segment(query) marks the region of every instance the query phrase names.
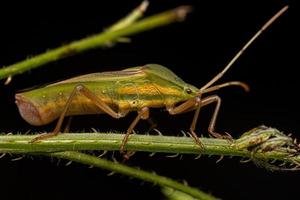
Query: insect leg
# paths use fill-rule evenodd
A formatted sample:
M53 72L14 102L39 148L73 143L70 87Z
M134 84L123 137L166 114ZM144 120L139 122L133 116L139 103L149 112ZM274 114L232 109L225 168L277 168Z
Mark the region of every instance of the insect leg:
M62 125L63 120L73 99L77 91L76 86L71 93L63 110L63 111L60 116L55 128L52 132L48 133L42 134L32 139L31 142L32 143L45 139L58 135L59 132Z
M198 97L188 100L185 102L176 107L171 107L167 108L168 112L172 115L180 114L194 109L196 108L196 109L190 128L190 132L196 143L197 144L202 148L203 148L203 144L202 144L194 130L195 130L196 124L200 111L202 105L201 96L198 96Z
M208 128L208 131L213 137L218 138L223 138L232 139L230 135L229 134L224 136L216 132L215 131L215 125L218 113L220 108L221 102L221 98L218 96L217 95L213 95L205 98L201 101L203 106L216 102L216 106L212 117Z
M91 91L83 85L78 85L77 87L76 85L76 90L77 90L82 94L92 101L97 106L103 111L108 114L112 117L118 119L125 116L128 112L128 111L115 112L114 110L99 98Z
M116 112L100 99L91 91L83 85L79 84L74 88L69 97L61 114L59 118L55 128L52 132L44 134L41 135L34 138L31 142L34 142L45 139L55 136L59 134L64 119L76 94L79 92L85 96L98 106L99 108L100 109L114 118L119 118L124 116L128 113L126 112Z
M127 130L125 135L123 139L121 144L120 149L121 154L125 155L125 146L128 140L129 135L131 134L134 128L139 121L140 119L144 119L145 120L149 118L149 108L147 107L143 107L139 112L138 110L138 114L137 116L131 124Z

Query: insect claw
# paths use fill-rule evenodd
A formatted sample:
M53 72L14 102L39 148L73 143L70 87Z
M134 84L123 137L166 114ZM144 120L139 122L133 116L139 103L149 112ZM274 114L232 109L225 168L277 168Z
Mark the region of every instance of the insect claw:
M227 139L231 142L233 142L233 137L231 136L232 135L227 132L224 133L227 135L223 136L225 140L226 139Z
M121 152L121 153L123 157L122 163L123 161L123 163L129 160L131 156L132 156L137 152L133 151L130 151L126 152Z
M192 133L187 132L191 138L193 138L196 144L199 148L201 150L205 149L204 148L204 145L203 144L198 137L194 137L194 135L190 134Z
M189 137L193 138L192 134L190 132L186 132L186 135L187 133Z

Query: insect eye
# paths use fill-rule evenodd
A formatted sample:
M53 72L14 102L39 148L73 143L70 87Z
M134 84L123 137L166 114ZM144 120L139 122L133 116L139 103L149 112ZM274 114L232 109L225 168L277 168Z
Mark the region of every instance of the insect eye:
M189 88L187 88L186 91L187 94L192 94L192 90Z

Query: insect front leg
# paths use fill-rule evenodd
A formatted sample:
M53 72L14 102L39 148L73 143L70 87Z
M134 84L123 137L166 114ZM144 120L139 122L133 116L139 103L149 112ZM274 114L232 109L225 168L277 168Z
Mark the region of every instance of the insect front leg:
M149 118L149 108L147 107L143 107L139 112L138 110L138 114L127 130L125 135L122 141L120 148L120 153L123 154L125 159L129 159L128 158L125 152L125 146L128 140L129 135L131 134L135 126L136 126L140 119L141 119L145 120Z
M195 129L198 118L202 104L201 99L201 95L198 97L196 97L185 102L176 107L169 107L167 108L168 112L172 115L180 114L186 112L187 112L196 108L196 110L191 124L190 129L191 134L195 141L200 147L202 150L203 146L203 145L195 132Z
M57 123L55 128L52 132L44 134L41 135L34 138L31 142L34 142L52 137L58 135L60 132L63 121L68 111L75 96L79 93L85 96L93 102L100 109L104 112L108 114L112 117L117 119L125 116L128 112L129 111L116 112L109 106L99 98L91 91L83 85L79 84L80 85L75 86L68 99L60 116Z
M218 138L223 138L232 140L232 139L231 135L227 134L228 135L222 135L216 132L215 131L215 126L217 117L220 107L221 103L221 99L220 97L216 95L213 95L205 98L201 101L203 106L213 103L216 103L215 109L209 125L208 130L208 131L213 137Z
M208 128L208 132L214 137L217 138L221 138L232 139L232 137L228 134L224 136L216 132L215 131L215 125L217 117L220 107L221 103L221 99L220 97L215 95L207 97L203 99L201 99L201 95L198 97L196 97L185 102L176 107L171 107L167 108L167 109L171 115L179 114L192 110L196 109L195 112L190 128L190 132L196 143L203 149L203 145L195 132L195 130L199 115L201 107L205 106L212 103L216 102L216 106L212 117Z

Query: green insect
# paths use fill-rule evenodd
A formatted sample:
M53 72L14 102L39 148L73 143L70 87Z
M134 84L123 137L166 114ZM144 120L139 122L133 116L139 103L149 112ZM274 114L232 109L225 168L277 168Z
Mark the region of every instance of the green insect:
M149 108L166 108L167 112L172 115L180 114L189 111L195 111L194 117L190 126L190 132L196 143L203 148L202 144L195 132L196 125L201 107L214 103L216 106L209 126L208 131L212 136L219 138L223 136L215 131L215 124L221 102L221 98L216 95L208 96L204 97L205 94L231 85L240 86L248 92L249 88L245 83L234 81L213 86L214 83L221 78L224 74L251 43L277 18L288 8L284 7L263 26L236 55L223 70L204 86L199 89L185 82L167 68L156 64L149 64L144 66L134 67L119 71L96 73L80 76L56 83L34 90L16 94L15 97L17 106L22 117L29 123L36 126L44 125L58 119L55 129L50 133L43 134L36 137L33 142L48 138L57 135L60 131L65 116L92 114L107 114L114 118L118 119L126 116L130 111L137 111L137 116L130 125L123 139L120 150L123 154L125 150L125 146L129 136L140 119L144 120L149 118Z

